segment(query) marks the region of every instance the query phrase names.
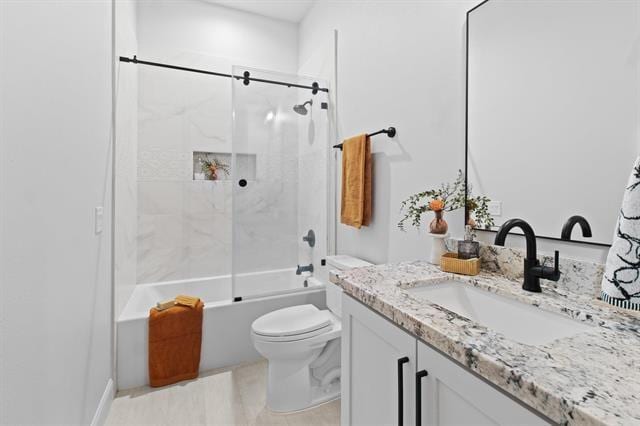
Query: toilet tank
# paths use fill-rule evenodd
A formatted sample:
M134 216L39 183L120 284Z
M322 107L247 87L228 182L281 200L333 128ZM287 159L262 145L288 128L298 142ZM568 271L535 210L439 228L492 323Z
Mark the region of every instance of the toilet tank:
M328 256L326 259L327 265L330 270L346 271L354 268L368 266L374 265L361 259L346 255L337 255L333 256ZM327 306L332 313L339 317L342 317L341 305L342 289L338 286L332 283L327 280L326 284L326 302Z

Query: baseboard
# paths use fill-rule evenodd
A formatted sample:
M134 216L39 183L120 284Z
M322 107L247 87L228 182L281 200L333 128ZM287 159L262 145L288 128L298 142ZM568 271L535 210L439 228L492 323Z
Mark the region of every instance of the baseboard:
M105 390L101 398L93 418L91 422L91 426L100 426L104 425L112 403L114 396L114 383L112 379L109 379L106 386Z

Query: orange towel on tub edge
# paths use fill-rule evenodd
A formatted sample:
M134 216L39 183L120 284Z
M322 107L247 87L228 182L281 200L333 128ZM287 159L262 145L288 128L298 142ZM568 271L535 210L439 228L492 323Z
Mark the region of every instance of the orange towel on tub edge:
M178 305L162 311L152 308L149 317L148 356L149 384L153 387L164 386L184 380L193 379L198 376L201 353L203 311L204 303L200 299L194 307Z

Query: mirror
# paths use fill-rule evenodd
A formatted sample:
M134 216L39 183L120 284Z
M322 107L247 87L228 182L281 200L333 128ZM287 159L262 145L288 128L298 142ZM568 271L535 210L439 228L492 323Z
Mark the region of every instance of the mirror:
M488 0L467 13L467 134L466 176L474 195L484 195L490 198L489 209L497 229L506 220L518 217L530 223L539 237L560 238L563 226L571 216L582 215L591 226L592 238L583 237L579 225L573 229L571 240L604 245L611 244L624 189L639 149L640 113L638 103L640 92L638 61L640 45L640 2L625 0L542 0L536 1Z

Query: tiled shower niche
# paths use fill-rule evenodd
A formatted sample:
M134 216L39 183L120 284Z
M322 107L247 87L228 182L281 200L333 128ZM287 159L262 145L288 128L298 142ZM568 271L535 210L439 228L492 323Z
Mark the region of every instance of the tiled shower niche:
M193 180L207 180L212 182L219 181L228 181L231 179L232 157L231 153L219 152L211 152L197 151L193 153ZM242 176L248 180L256 180L256 154L236 154L237 158L238 176ZM221 164L217 172L217 179L211 179L210 175L203 171L203 165L207 161L213 162L216 161ZM223 172L225 167L228 171L228 173Z

